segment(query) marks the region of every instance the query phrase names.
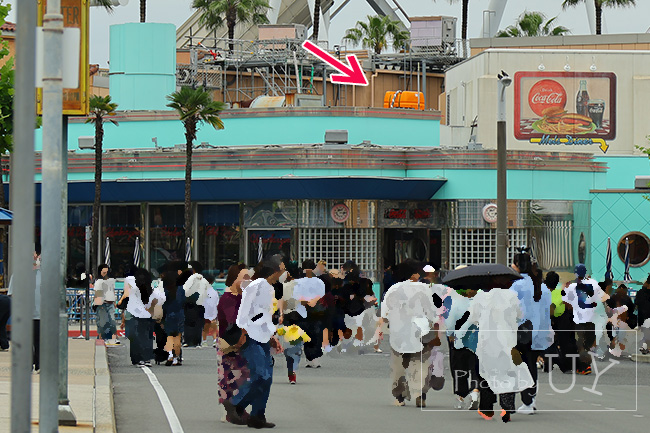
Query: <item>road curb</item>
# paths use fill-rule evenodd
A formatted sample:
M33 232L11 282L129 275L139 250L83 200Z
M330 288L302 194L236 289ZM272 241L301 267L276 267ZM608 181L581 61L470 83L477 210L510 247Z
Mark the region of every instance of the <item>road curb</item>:
M631 356L631 360L636 362L643 363L650 363L650 355L635 354Z
M102 339L96 340L94 365L95 375L95 382L93 408L93 420L94 432L99 433L116 433L116 425L114 415L114 406L113 391L108 364L106 347Z

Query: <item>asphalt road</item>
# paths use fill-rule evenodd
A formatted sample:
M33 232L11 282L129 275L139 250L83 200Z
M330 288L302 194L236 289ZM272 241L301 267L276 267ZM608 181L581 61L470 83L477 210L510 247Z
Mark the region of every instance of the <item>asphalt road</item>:
M539 412L533 416L515 415L511 424L505 425L499 420L485 421L474 412L453 410L451 377L442 391L429 391L426 410L417 409L412 401L405 407L395 407L390 392L389 355L372 353L363 355L354 354L337 358L327 357L321 369L305 369L303 361L298 372L298 385L288 385L284 357L277 356L274 371L274 381L267 410L267 419L277 424L276 430L291 432L403 432L431 430L442 428L460 432L480 429L481 433L511 429L525 429L527 433L558 431L585 432L629 432L646 431L650 414L650 364L636 363L626 360L613 366L599 377L595 386L596 375L571 377L554 370L552 377L553 390L547 374L541 373L537 404ZM216 400L216 359L214 348L185 349L183 367L154 366L150 369L168 397L182 430L187 433L242 430L246 428L220 422L221 409ZM127 345L108 348L109 364L114 390L115 412L118 433L143 432L168 432L172 430L158 395L144 370L130 365ZM600 373L607 366L607 362L599 362ZM593 389L603 395L588 392L584 388ZM385 341L381 348L388 349Z

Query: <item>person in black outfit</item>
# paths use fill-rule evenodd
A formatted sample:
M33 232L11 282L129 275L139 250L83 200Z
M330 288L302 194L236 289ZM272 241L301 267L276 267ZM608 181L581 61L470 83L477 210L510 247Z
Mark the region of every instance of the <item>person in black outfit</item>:
M184 342L183 347L199 347L201 344L204 321L205 309L202 305L198 305L196 302L197 297L188 297L184 305L185 315L185 328L183 336ZM193 261L188 263L190 264L189 275L196 274L202 274L203 268L199 262Z
M639 350L643 354L650 354L648 347L650 344L650 274L646 281L636 295L635 299L635 303L637 310L638 325L643 337L641 341L641 346Z
M9 349L9 343L7 334L6 330L6 326L10 316L11 310L11 302L10 297L5 294L0 294L0 350L5 351Z

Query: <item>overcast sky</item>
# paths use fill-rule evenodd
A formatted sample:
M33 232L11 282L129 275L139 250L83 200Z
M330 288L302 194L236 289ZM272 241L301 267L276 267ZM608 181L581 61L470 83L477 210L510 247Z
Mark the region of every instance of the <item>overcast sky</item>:
M541 11L549 17L558 16L557 23L571 29L572 34L589 34L589 29L584 5L562 11L562 0L510 0L506 8L500 29L510 25L526 9L530 11ZM113 13L109 14L100 8L91 8L90 53L90 61L105 67L108 62L108 45L109 25L139 21L139 0L130 0L128 5L115 8ZM644 33L650 28L650 0L637 0L636 8L606 9L604 13L605 21L605 33ZM193 12L191 6L192 0L148 0L147 22L172 23L179 27ZM396 0L410 16L419 16L442 15L459 17L458 32L460 37L460 25L461 3L447 0ZM333 21L330 30L330 45L339 43L346 29L353 27L356 21L364 19L366 15L375 13L365 0L352 0ZM472 38L481 36L483 11L488 9L489 0L470 0L468 35ZM15 10L9 17L9 21L15 21ZM4 3L16 4L17 0L4 0ZM335 0L335 6L341 4L343 0Z

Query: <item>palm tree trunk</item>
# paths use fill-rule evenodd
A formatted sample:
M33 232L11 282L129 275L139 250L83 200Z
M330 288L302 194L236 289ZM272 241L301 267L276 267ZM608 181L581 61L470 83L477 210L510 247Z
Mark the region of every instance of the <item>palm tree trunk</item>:
M467 51L466 43L467 39L468 13L468 6L469 0L463 0L462 5L462 18L461 26L462 52L463 56L467 55L466 51Z
M312 38L316 43L318 40L319 31L320 23L320 18L321 0L315 0L315 4L313 18L313 33Z
M184 213L185 238L184 242L187 238L192 238L191 192L192 163L193 139L195 127L195 124L188 124L186 127L186 156L185 179Z
M103 117L97 117L95 121L95 191L92 215L91 246L90 266L92 270L98 266L95 262L97 259L99 240L99 219L101 196L102 162L102 155L103 137L104 133L103 128Z
M602 5L598 3L600 2L595 2L596 23L596 34L601 36L602 32Z
M145 23L146 21L146 0L140 0L140 21L141 23Z
M229 48L230 52L233 53L234 51L234 42L233 42L235 35L235 29L237 16L236 15L236 11L232 10L229 10L226 15L226 19L228 30Z

